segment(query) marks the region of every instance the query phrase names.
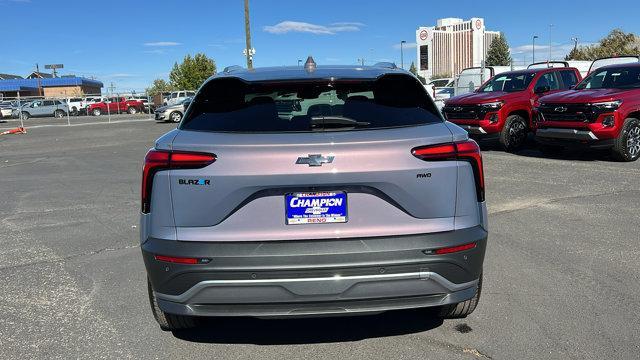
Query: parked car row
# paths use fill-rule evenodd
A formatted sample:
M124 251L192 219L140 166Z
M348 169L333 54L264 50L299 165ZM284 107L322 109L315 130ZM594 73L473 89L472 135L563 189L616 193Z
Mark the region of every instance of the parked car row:
M556 153L566 148L575 146L604 149L610 149L615 158L622 161L634 161L640 157L640 62L631 58L627 63L604 59L594 61L587 76L583 79L579 70L573 67L532 67L523 70L504 72L492 77L475 91L447 99L442 111L447 120L461 126L475 138L495 138L508 151L518 150L531 132L545 153ZM608 62L614 65L599 66Z
M168 105L160 107L155 110L155 121L161 121L180 122L188 106L191 101L192 97L188 97L183 99L177 103L172 105Z

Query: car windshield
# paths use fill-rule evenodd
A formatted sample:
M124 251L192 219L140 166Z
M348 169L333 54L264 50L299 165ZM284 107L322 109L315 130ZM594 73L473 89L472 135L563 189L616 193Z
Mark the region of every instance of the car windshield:
M341 130L386 128L419 125L443 121L421 84L411 77L403 75L388 75L375 80L341 80L281 81L248 83L234 78L224 78L213 80L205 84L193 101L180 128L187 130L232 132L292 132L326 130L330 127Z
M495 76L477 90L480 92L494 92L498 91L505 92L516 92L525 90L529 85L535 76L535 73L511 73L509 74L500 74Z
M595 71L588 76L580 83L576 87L576 89L601 89L612 88L623 89L640 88L640 67L635 66L633 67L622 67L608 68Z

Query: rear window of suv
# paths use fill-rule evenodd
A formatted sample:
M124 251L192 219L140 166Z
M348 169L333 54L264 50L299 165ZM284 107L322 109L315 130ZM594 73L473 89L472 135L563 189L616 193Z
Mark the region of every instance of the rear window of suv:
M374 129L422 125L443 121L422 85L415 79L406 75L386 75L376 79L367 80L357 79L332 80L328 79L257 82L246 82L236 78L221 78L213 80L204 85L194 99L180 127L185 130L224 132L298 132L335 130Z

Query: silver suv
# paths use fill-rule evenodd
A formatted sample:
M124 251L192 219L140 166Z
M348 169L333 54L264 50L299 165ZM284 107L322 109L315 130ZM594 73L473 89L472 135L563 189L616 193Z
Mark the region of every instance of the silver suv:
M482 159L478 147L461 128L443 120L418 78L389 64L369 67L321 67L309 60L306 67L230 70L209 78L197 93L178 128L160 137L145 158L142 180L141 247L147 271L149 296L153 314L163 330L192 327L201 316L319 316L339 314L375 313L397 309L437 307L442 317L464 317L474 310L480 296L487 229Z

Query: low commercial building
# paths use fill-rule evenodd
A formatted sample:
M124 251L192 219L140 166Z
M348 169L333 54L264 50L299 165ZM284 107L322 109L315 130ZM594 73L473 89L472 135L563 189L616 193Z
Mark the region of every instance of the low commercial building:
M472 18L466 21L458 18L446 18L437 20L437 25L429 27L419 27L416 31L416 36L418 73L427 79L434 77L452 77L459 73L464 68L480 66L486 57L491 42L501 35L498 31L486 31L484 18Z
M9 78L4 80L0 79L0 93L5 97L16 97L20 92L20 96L37 96L56 97L79 96L87 94L100 94L103 87L103 83L96 80L73 76L50 78L44 77L40 78L36 77L26 79L18 78Z

